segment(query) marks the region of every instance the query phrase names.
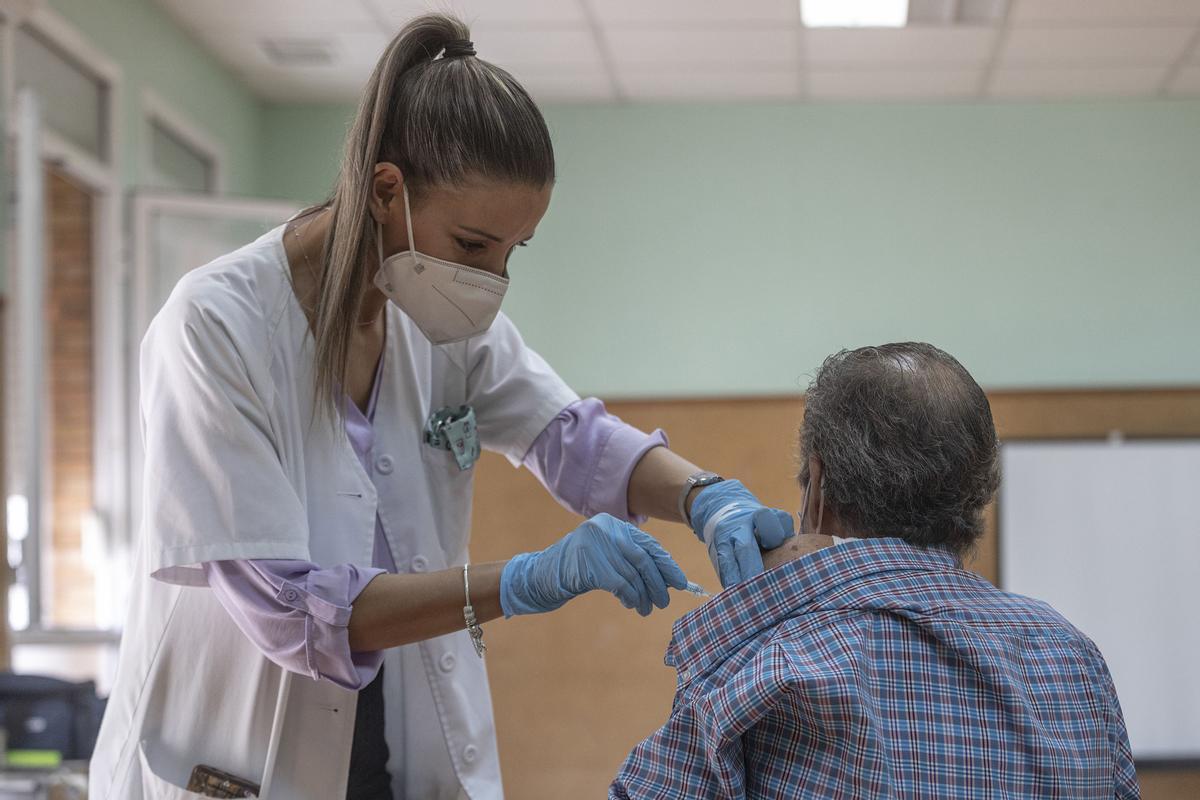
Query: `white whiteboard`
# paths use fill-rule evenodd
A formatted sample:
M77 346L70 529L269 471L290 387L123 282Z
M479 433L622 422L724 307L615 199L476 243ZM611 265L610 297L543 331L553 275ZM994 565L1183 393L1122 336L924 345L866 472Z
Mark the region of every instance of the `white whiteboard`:
M1098 644L1107 661L1121 701L1135 758L1200 758L1200 440L1110 443L1100 442L1014 442L1003 445L1003 475L999 511L1000 575L1002 589L1046 600Z

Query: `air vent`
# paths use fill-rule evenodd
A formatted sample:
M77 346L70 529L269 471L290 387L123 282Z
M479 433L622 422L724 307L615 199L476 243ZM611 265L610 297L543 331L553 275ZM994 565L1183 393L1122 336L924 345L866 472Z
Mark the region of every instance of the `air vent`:
M320 38L272 38L261 40L260 44L264 53L272 64L284 67L301 67L324 66L332 64L335 59L334 45L331 40Z

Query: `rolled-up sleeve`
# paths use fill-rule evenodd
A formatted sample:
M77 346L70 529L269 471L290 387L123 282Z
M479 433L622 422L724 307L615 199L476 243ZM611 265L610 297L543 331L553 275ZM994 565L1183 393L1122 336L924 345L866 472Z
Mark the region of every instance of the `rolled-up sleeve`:
M354 652L350 649L348 627L354 601L369 582L386 570L345 565L325 569L303 560L252 560L207 561L201 565L211 589L242 632L272 661L285 669L318 680L327 680L348 689L359 691L374 679L382 662L383 651Z
M649 434L627 424L607 411L603 403L595 398L587 398L573 403L562 410L538 436L522 462L561 504L576 513L589 517L603 512L641 525L646 518L632 516L628 503L628 487L634 468L649 449L670 444L662 429Z

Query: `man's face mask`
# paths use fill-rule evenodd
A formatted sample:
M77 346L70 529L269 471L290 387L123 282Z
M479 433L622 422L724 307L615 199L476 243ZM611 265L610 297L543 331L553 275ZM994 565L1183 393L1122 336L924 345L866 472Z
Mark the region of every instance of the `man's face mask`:
M489 329L500 309L509 281L486 271L428 256L416 251L407 186L402 187L407 235L410 249L383 259L382 226L377 223L376 238L380 267L374 279L375 285L410 317L426 337L435 345L449 344L481 334Z

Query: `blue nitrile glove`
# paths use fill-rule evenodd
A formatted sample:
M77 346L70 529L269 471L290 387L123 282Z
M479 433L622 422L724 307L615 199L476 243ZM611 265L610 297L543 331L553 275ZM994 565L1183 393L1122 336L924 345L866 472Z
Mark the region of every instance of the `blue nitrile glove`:
M766 507L738 480L726 480L702 488L696 496L690 512L693 531L708 547L709 555L724 588L753 577L765 570L760 551L775 549L794 534L791 515L784 511Z
M545 550L517 555L505 566L501 576L500 601L505 617L556 610L575 596L597 589L610 591L628 608L636 608L640 615L649 615L652 605L664 609L669 603L667 587L686 588L687 580L682 570L656 540L633 525L606 514L601 514L587 521Z

